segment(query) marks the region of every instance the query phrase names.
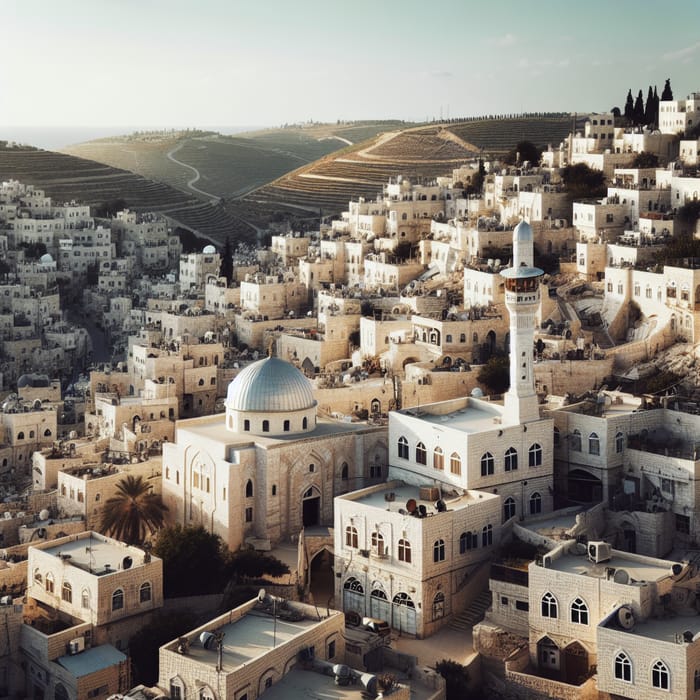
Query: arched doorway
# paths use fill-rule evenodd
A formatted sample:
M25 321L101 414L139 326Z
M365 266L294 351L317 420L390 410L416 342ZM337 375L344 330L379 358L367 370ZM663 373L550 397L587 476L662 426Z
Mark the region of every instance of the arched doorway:
M588 663L588 652L578 641L574 641L563 650L563 672L563 680L568 683L579 685L585 680L588 675L589 664Z
M574 503L596 503L602 501L602 481L588 472L581 469L574 469L568 473L568 501Z
M321 501L320 492L317 487L311 485L304 493L302 497L302 523L303 527L313 527L320 525L320 509Z
M634 525L629 521L625 520L620 524L620 529L622 533L622 545L625 550L631 553L636 553L636 530Z
M346 613L351 610L356 612L363 616L365 615L365 604L364 589L360 581L352 576L345 581L343 589L343 609Z
M551 678L559 678L561 665L560 652L559 647L549 637L545 636L537 642L538 660L538 664L541 672L545 675Z
M309 571L309 590L317 607L333 608L334 598L333 553L324 548L319 551L313 558L310 564Z
M378 582L374 582L372 590L370 594L370 616L380 619L388 621L391 619L391 606L383 586Z
M401 632L414 635L416 634L416 615L415 604L409 595L403 592L399 592L393 599L392 604L393 609L392 626Z
M313 377L315 374L315 367L312 361L306 356L301 365L301 369L307 377Z

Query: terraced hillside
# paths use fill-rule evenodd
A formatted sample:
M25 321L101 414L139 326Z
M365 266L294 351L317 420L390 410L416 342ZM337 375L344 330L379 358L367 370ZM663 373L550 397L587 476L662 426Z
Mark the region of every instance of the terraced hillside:
M0 180L15 179L38 186L58 202L76 200L95 206L111 200L124 199L130 208L137 211L157 211L169 216L184 227L218 241L223 241L228 235L245 240L251 239L255 232L250 226L228 213L222 205L214 205L207 201L203 201L165 184L149 180L133 173L81 158L49 151L0 150Z
M235 198L288 172L356 142L390 129L395 129L399 122L365 122L344 124L323 124L270 129L231 136L200 132L168 132L137 134L93 141L68 147L64 152L135 172L153 180L164 182L201 198Z
M549 143L555 148L572 130L572 119L570 115L530 118L514 118L475 120L447 126L449 130L461 139L473 145L491 155L503 154L511 149L521 140L528 140L540 147L546 147Z
M557 144L568 135L571 128L571 118L567 116L477 120L462 123L416 127L382 134L354 147L349 147L287 174L251 193L244 198L247 203L270 207L286 205L315 210L322 208L325 213L339 212L346 208L349 200L356 197L375 198L390 177L402 175L415 180L450 174L452 169L481 155L500 155L511 149L521 140L530 140L538 145Z

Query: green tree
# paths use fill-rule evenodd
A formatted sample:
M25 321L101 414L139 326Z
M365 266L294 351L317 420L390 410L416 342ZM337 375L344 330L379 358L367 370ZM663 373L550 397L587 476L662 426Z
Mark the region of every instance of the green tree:
M655 123L654 115L655 111L654 97L651 85L650 84L645 105L644 123L647 125L651 125Z
M624 117L628 122L632 123L634 119L634 102L632 94L631 89L629 89L626 99L624 113Z
M226 278L227 284L230 285L233 280L233 263L231 239L230 236L227 236L222 256L221 268L220 275Z
M670 78L667 78L665 82L664 88L661 95L660 99L664 101L668 101L673 100L673 94L670 82Z
M151 686L158 682L159 647L183 635L194 627L196 623L195 617L186 611L180 611L177 615L172 614L158 613L144 626L139 629L129 640L129 651L133 669L133 682Z
M644 151L637 154L633 160L632 167L637 168L656 168L659 164L659 157L654 153Z
M481 368L477 376L477 381L487 387L489 393L500 394L504 392L509 388L510 382L510 368L509 357L505 355L491 357Z
M128 475L123 479L119 481L116 488L117 494L106 501L103 507L101 515L101 532L129 544L142 544L148 533L152 534L163 526L165 514L168 509L159 494L153 493L151 485L141 476Z
M505 156L504 161L509 164L521 164L527 161L532 165L538 165L541 159L542 154L542 150L529 140L522 140Z
M119 212L127 208L127 203L125 199L121 198L116 198L118 199L108 200L103 202L94 208L94 216L98 218L110 218L114 216Z
M246 549L233 553L228 559L225 569L226 573L235 583L252 579L259 579L265 576L279 577L290 572L289 568L285 563L273 556L251 549Z
M446 700L465 700L472 697L472 691L470 687L470 676L468 670L462 665L455 661L447 659L443 659L436 664L435 669L444 677L446 684Z
M161 530L154 544L153 552L163 560L163 569L164 593L166 597L172 597L219 592L223 589L225 581L225 571L228 559L228 550L220 537L207 531L201 526L191 526L183 527L179 524Z
M573 199L581 199L604 196L606 194L605 177L602 171L594 170L584 163L578 163L576 164L567 166L561 170L561 176L567 190Z
M644 115L645 117L644 103L642 90L640 89L634 104L633 121L635 125L640 125L644 124Z

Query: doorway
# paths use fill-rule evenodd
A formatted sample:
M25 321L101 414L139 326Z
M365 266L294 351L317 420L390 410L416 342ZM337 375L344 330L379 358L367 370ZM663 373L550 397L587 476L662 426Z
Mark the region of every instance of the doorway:
M312 486L303 493L302 500L302 523L303 527L312 527L320 525L320 493L316 487Z

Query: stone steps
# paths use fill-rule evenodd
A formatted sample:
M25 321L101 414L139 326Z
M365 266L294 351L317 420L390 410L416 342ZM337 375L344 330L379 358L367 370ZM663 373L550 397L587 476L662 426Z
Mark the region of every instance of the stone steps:
M461 613L453 618L449 625L450 629L465 630L471 631L474 626L483 619L487 610L491 606L492 600L492 595L490 590L484 590L478 597L474 599L469 607Z

